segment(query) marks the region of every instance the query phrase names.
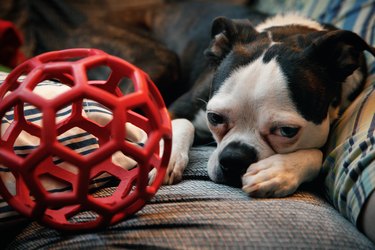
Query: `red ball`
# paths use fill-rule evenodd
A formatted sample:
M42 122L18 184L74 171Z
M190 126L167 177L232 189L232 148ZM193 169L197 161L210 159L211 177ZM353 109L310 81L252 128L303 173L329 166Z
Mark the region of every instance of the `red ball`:
M171 125L167 110L160 94L154 84L144 72L124 60L94 49L71 49L42 54L25 62L11 72L0 87L0 116L2 123L0 131L0 165L8 171L1 171L0 186L0 194L15 210L46 225L62 230L86 230L111 225L138 211L154 196L161 184L167 167L171 150ZM89 72L104 71L108 72L108 76L102 79L93 78ZM102 183L114 185L108 192L95 192ZM125 81L131 92L124 95L120 89Z

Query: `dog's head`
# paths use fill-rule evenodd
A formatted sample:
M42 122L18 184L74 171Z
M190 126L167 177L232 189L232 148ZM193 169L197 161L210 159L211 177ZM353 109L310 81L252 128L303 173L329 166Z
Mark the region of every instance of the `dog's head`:
M348 31L334 30L313 21L294 16L277 17L254 28L248 20L231 20L221 17L214 20L212 30L212 41L205 53L216 69L212 85L211 97L208 103L206 112L208 125L218 145L207 164L210 178L217 182L240 185L242 176L252 163L276 154L290 153L299 149L320 148L325 144L334 112L349 94L343 88L345 84L352 91L359 87L364 77L363 51L367 50L374 54L374 49L368 45L356 34Z

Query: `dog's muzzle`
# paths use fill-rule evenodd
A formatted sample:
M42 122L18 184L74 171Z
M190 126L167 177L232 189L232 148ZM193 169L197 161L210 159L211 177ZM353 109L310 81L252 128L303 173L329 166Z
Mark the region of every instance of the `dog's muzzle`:
M248 167L253 163L257 161L257 153L254 147L240 142L235 141L229 143L221 152L219 156L219 164L225 178L230 185L239 186L241 185L241 178L245 173Z

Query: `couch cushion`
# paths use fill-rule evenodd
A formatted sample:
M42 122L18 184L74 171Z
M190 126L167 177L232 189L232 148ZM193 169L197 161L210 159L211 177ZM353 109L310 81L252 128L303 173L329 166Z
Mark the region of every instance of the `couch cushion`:
M118 224L100 231L80 234L67 234L32 223L23 230L9 245L9 249L27 249L54 248L58 249L101 248L117 248L186 249L197 248L201 249L265 247L272 248L292 248L301 247L349 249L368 249L375 248L373 244L356 229L350 222L345 219L320 196L307 190L301 190L291 197L279 199L251 199L240 189L214 183L209 181L206 170L206 161L213 148L205 147L192 149L190 156L191 161L184 176L184 181L176 185L161 187L157 194L144 208L134 215Z

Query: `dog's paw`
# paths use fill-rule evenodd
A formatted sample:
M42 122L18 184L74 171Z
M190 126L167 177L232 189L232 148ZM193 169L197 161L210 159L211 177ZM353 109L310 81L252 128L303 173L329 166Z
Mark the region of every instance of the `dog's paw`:
M180 182L182 179L182 175L189 161L189 151L194 139L194 128L193 124L189 121L185 119L176 119L172 121L173 135L172 146L172 150L170 160L166 172L164 179L163 184L174 184Z
M172 153L166 172L164 179L163 184L170 184L168 185L179 183L182 179L182 175L188 163L189 159L188 155L185 151L180 153Z
M274 155L270 157L253 164L250 166L245 174L242 178L243 190L251 196L254 197L283 197L291 194L296 191L300 183L299 177L296 172L293 171L289 165L290 163L287 162L282 155Z
M182 180L182 176L183 172L187 165L189 160L187 154L180 154L178 155L171 155L171 157L163 180L163 184L169 185L178 183ZM157 169L153 168L148 174L149 184L150 185L154 182L157 174Z
M310 181L318 175L322 164L322 155L321 151L314 149L310 150L302 150L287 154L276 154L251 165L250 166L245 174L242 178L243 190L251 196L254 197L285 197L295 192L302 182Z

